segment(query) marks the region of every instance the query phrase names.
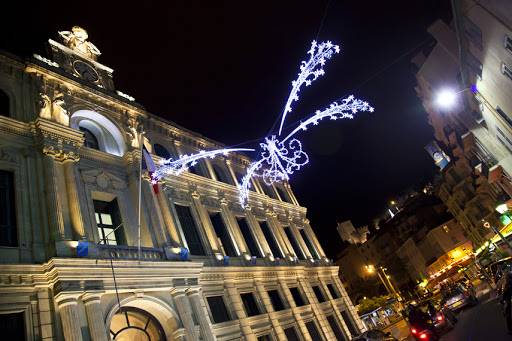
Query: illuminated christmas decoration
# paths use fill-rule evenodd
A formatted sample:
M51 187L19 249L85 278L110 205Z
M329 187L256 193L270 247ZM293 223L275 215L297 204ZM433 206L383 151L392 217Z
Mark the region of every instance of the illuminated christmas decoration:
M167 174L178 175L188 170L190 166L195 166L200 159L208 158L212 159L219 155L227 155L231 152L254 151L254 149L242 148L228 148L226 149L221 149L210 151L206 151L202 150L198 153L187 155L188 154L182 155L176 160L170 159L162 161L160 166L152 173L152 183L156 183L160 179Z
M242 179L242 183L238 186L241 207L245 207L248 201L252 178L259 177L269 186L276 182L289 180L289 176L309 162L309 157L302 149L302 144L294 135L301 131L306 131L309 126L317 126L322 119L327 118L331 120L346 119L352 119L356 113L363 111L374 112L373 108L366 102L355 98L351 95L338 102L334 102L327 108L323 110L318 110L310 117L302 122L285 137L281 138L283 127L287 114L292 111L292 103L299 100L298 94L303 85L308 86L319 77L325 74L323 67L326 61L332 57L334 53L339 53L339 46L333 44L329 41L318 44L314 40L309 51L309 60L301 63L298 78L292 82L292 89L286 103L282 116L278 135L267 136L260 145L261 152L260 159L250 164L245 175ZM154 182L168 173L179 174L196 164L198 160L209 157L213 158L218 155L234 151L254 151L254 149L221 149L210 151L202 151L196 154L182 156L176 160L165 160L162 165L153 175Z

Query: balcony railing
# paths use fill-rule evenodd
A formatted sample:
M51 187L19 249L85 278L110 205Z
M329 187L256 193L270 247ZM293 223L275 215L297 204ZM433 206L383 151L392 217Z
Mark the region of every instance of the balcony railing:
M101 244L96 246L97 253L94 258L107 259L111 258L117 260L121 259L128 260L137 260L139 256L137 247L117 245L105 245ZM166 260L165 251L161 248L141 247L141 260L148 261L161 261Z

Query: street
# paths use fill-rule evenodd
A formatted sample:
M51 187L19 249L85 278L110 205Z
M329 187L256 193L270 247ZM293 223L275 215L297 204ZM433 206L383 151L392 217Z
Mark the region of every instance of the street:
M512 336L507 334L505 320L502 314L502 308L497 299L482 300L480 304L472 308L467 309L458 314L459 320L454 329L442 337L442 341L471 341L512 340Z

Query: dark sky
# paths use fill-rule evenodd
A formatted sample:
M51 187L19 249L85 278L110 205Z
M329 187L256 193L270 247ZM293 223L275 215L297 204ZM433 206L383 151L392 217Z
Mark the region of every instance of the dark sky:
M282 110L293 80L312 40L331 40L341 45L342 53L326 64L326 75L302 91L301 100L286 122L292 123L339 98L351 94L369 101L376 109L373 114L362 113L353 121L326 122L301 134L304 149L310 155L310 163L292 177L291 183L300 203L308 208L308 217L331 258L341 246L336 231L336 221L350 219L357 225L367 223L385 208L386 202L407 187L424 182L434 174L433 163L423 148L433 137L426 115L414 91L414 79L409 62L415 51L428 44L427 27L438 18L450 20L449 0L329 1L274 1L140 1L133 5L126 1L49 2L52 5L27 5L22 1L0 20L0 48L23 56L35 52L44 53L47 38L57 39L57 30L68 30L75 24L88 30L90 40L101 50L100 62L113 68L116 88L133 96L150 111L227 145L231 145L264 137Z

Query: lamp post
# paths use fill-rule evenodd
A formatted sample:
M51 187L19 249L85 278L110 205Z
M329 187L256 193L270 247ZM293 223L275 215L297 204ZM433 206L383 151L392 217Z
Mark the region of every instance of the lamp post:
M400 308L403 309L402 300L403 302L403 300L399 293L394 287L391 281L390 282L390 277L386 272L387 268L385 268L381 266L375 267L376 266L369 264L371 265L365 265L365 267L366 271L370 274L372 274L376 272L380 280L390 295L395 296L397 299Z

